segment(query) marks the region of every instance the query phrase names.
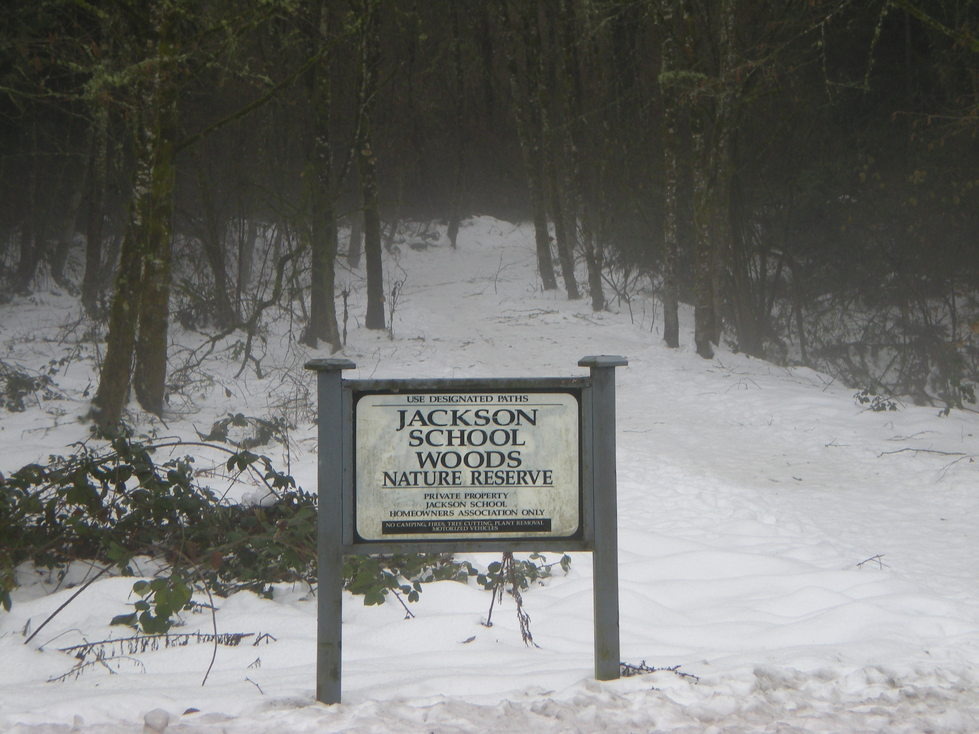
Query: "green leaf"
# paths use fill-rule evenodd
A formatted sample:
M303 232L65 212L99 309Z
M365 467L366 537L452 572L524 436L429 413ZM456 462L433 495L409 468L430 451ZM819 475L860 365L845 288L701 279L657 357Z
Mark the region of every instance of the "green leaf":
M115 540L110 540L107 555L110 560L116 565L121 568L127 566L133 555Z
M364 604L368 606L384 604L385 596L383 592L377 589L372 590L367 592L364 597Z
M110 625L137 627L137 615L134 611L133 613L118 615L112 618Z
M140 627L148 634L162 634L168 632L172 625L169 617L155 616L148 612L143 612L139 617Z

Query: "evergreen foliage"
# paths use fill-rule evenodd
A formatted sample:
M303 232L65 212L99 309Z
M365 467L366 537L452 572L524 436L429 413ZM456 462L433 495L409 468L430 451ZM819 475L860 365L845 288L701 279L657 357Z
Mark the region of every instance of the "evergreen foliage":
M721 341L752 355L812 365L858 386L878 383L915 401L956 407L969 401L979 362L974 326L979 320L979 98L976 91L979 4L887 0L774 3L769 0L594 0L457 2L237 0L231 4L177 0L114 3L14 0L5 9L0 41L0 298L46 286L78 291L89 316L113 319L95 417L110 426L120 420L130 381L143 408L159 414L165 402L166 302L170 289L186 302L175 315L195 328L256 333L253 317L271 298L298 312L303 342L341 347L333 289L339 233L358 231L349 263L357 268L363 232L370 297L369 328L385 328L386 283L379 248L392 249L403 220L441 221L454 245L462 218L475 213L532 221L542 288L556 288L558 270L569 298L588 296L595 310L628 304L628 292L604 293L633 274L663 301L666 343L679 345L675 314L681 302L696 306L697 351L708 358ZM178 252L172 264L196 263L195 283L169 263L170 243Z
M267 501L251 506L223 501L213 489L200 483L191 456L157 461L158 452L222 447L212 444L184 444L176 441L151 443L120 435L103 451L80 445L72 456L52 456L46 464L30 464L12 473L0 486L0 604L9 611L18 565L31 561L36 568L60 569L77 560L93 561L124 575L135 575L137 555L161 560L161 571L152 578L137 580L132 587L137 598L131 612L117 615L112 623L133 626L150 635L167 632L181 611L189 606L195 589L224 596L243 589L270 597L275 583L301 583L316 587L316 498L297 487L291 477L275 469L268 458L243 449L231 452L224 469L237 474L248 471L267 493ZM390 593L404 603L417 601L425 583L446 580L465 581L474 576L488 589L495 584L498 563L482 576L471 563L454 559L451 554L400 554L345 557L344 587L369 605L382 604ZM548 576L550 569L535 559L519 562L521 589Z

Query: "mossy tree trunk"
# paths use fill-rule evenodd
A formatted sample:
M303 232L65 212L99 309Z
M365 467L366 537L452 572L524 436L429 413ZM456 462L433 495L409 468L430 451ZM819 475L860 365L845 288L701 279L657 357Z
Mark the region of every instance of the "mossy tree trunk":
M136 114L135 146L136 158L130 212L111 309L106 354L93 406L93 417L105 431L119 428L131 386L144 410L161 415L165 406L166 365L171 267L171 222L173 210L175 139L177 123L176 45L175 10L168 0L160 0L147 8L155 55L144 62L134 94Z

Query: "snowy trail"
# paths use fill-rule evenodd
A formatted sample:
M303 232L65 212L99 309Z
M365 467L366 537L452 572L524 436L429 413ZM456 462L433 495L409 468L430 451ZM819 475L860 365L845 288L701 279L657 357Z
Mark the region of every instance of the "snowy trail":
M525 594L539 650L522 645L510 604L497 608L492 629L482 626L489 600L486 592L449 581L427 586L410 622L395 602L372 608L347 595L344 602L344 704L326 708L313 702L315 602L304 589L278 588L274 602L243 593L220 601L221 629L272 633L274 644L223 650L205 689L198 685L211 651L202 647L147 653L116 674L93 672L58 685L44 682L72 666L55 646L119 633L105 622L126 605L131 579L101 580L60 615L43 650L22 645L24 627L42 619L71 593L22 589L11 613L0 615L0 730L22 733L136 731L148 710L163 708L175 732L699 732L979 732L979 586L976 569L979 505L979 414L910 407L884 414L861 410L847 389L806 368L785 369L725 351L707 363L686 348L674 352L660 346L654 305L641 298L604 314L537 289L531 229L482 218L462 229L459 250L402 251L388 266L389 276L405 280L395 312L394 339L352 326L345 355L359 365L348 377L582 375L576 361L587 354L625 354L631 363L617 372L621 635L624 661L678 669L700 680L667 671L600 684L592 679L592 584L589 554L575 553L571 572ZM83 430L70 419L89 376L75 366L57 429L43 410L3 421L5 471L36 456L63 450ZM241 406L243 395L255 416L271 404L272 381L219 375L214 392L189 415L174 417L169 430L187 432ZM293 471L302 486L315 487L315 440L308 424L294 434ZM308 357L283 340L283 382ZM49 342L21 340L22 357L47 361ZM6 321L5 338L37 327L26 314ZM208 629L209 621L192 616L185 629ZM47 329L64 322L66 310Z

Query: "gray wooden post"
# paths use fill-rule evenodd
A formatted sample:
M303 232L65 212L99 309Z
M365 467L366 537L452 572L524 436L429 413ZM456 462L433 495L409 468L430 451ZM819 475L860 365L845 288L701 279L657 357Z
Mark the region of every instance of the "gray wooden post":
M317 548L318 552L316 694L316 700L326 704L339 703L341 695L342 605L342 507L343 485L345 475L343 438L346 434L344 422L351 418L343 415L342 370L354 368L356 363L345 359L320 359L308 362L304 367L317 372L318 402L318 477Z
M615 406L615 379L614 368L627 365L629 361L619 356L591 356L580 359L579 366L590 368L591 379L594 521L593 577L595 678L599 680L612 680L620 677L620 659L616 479Z

